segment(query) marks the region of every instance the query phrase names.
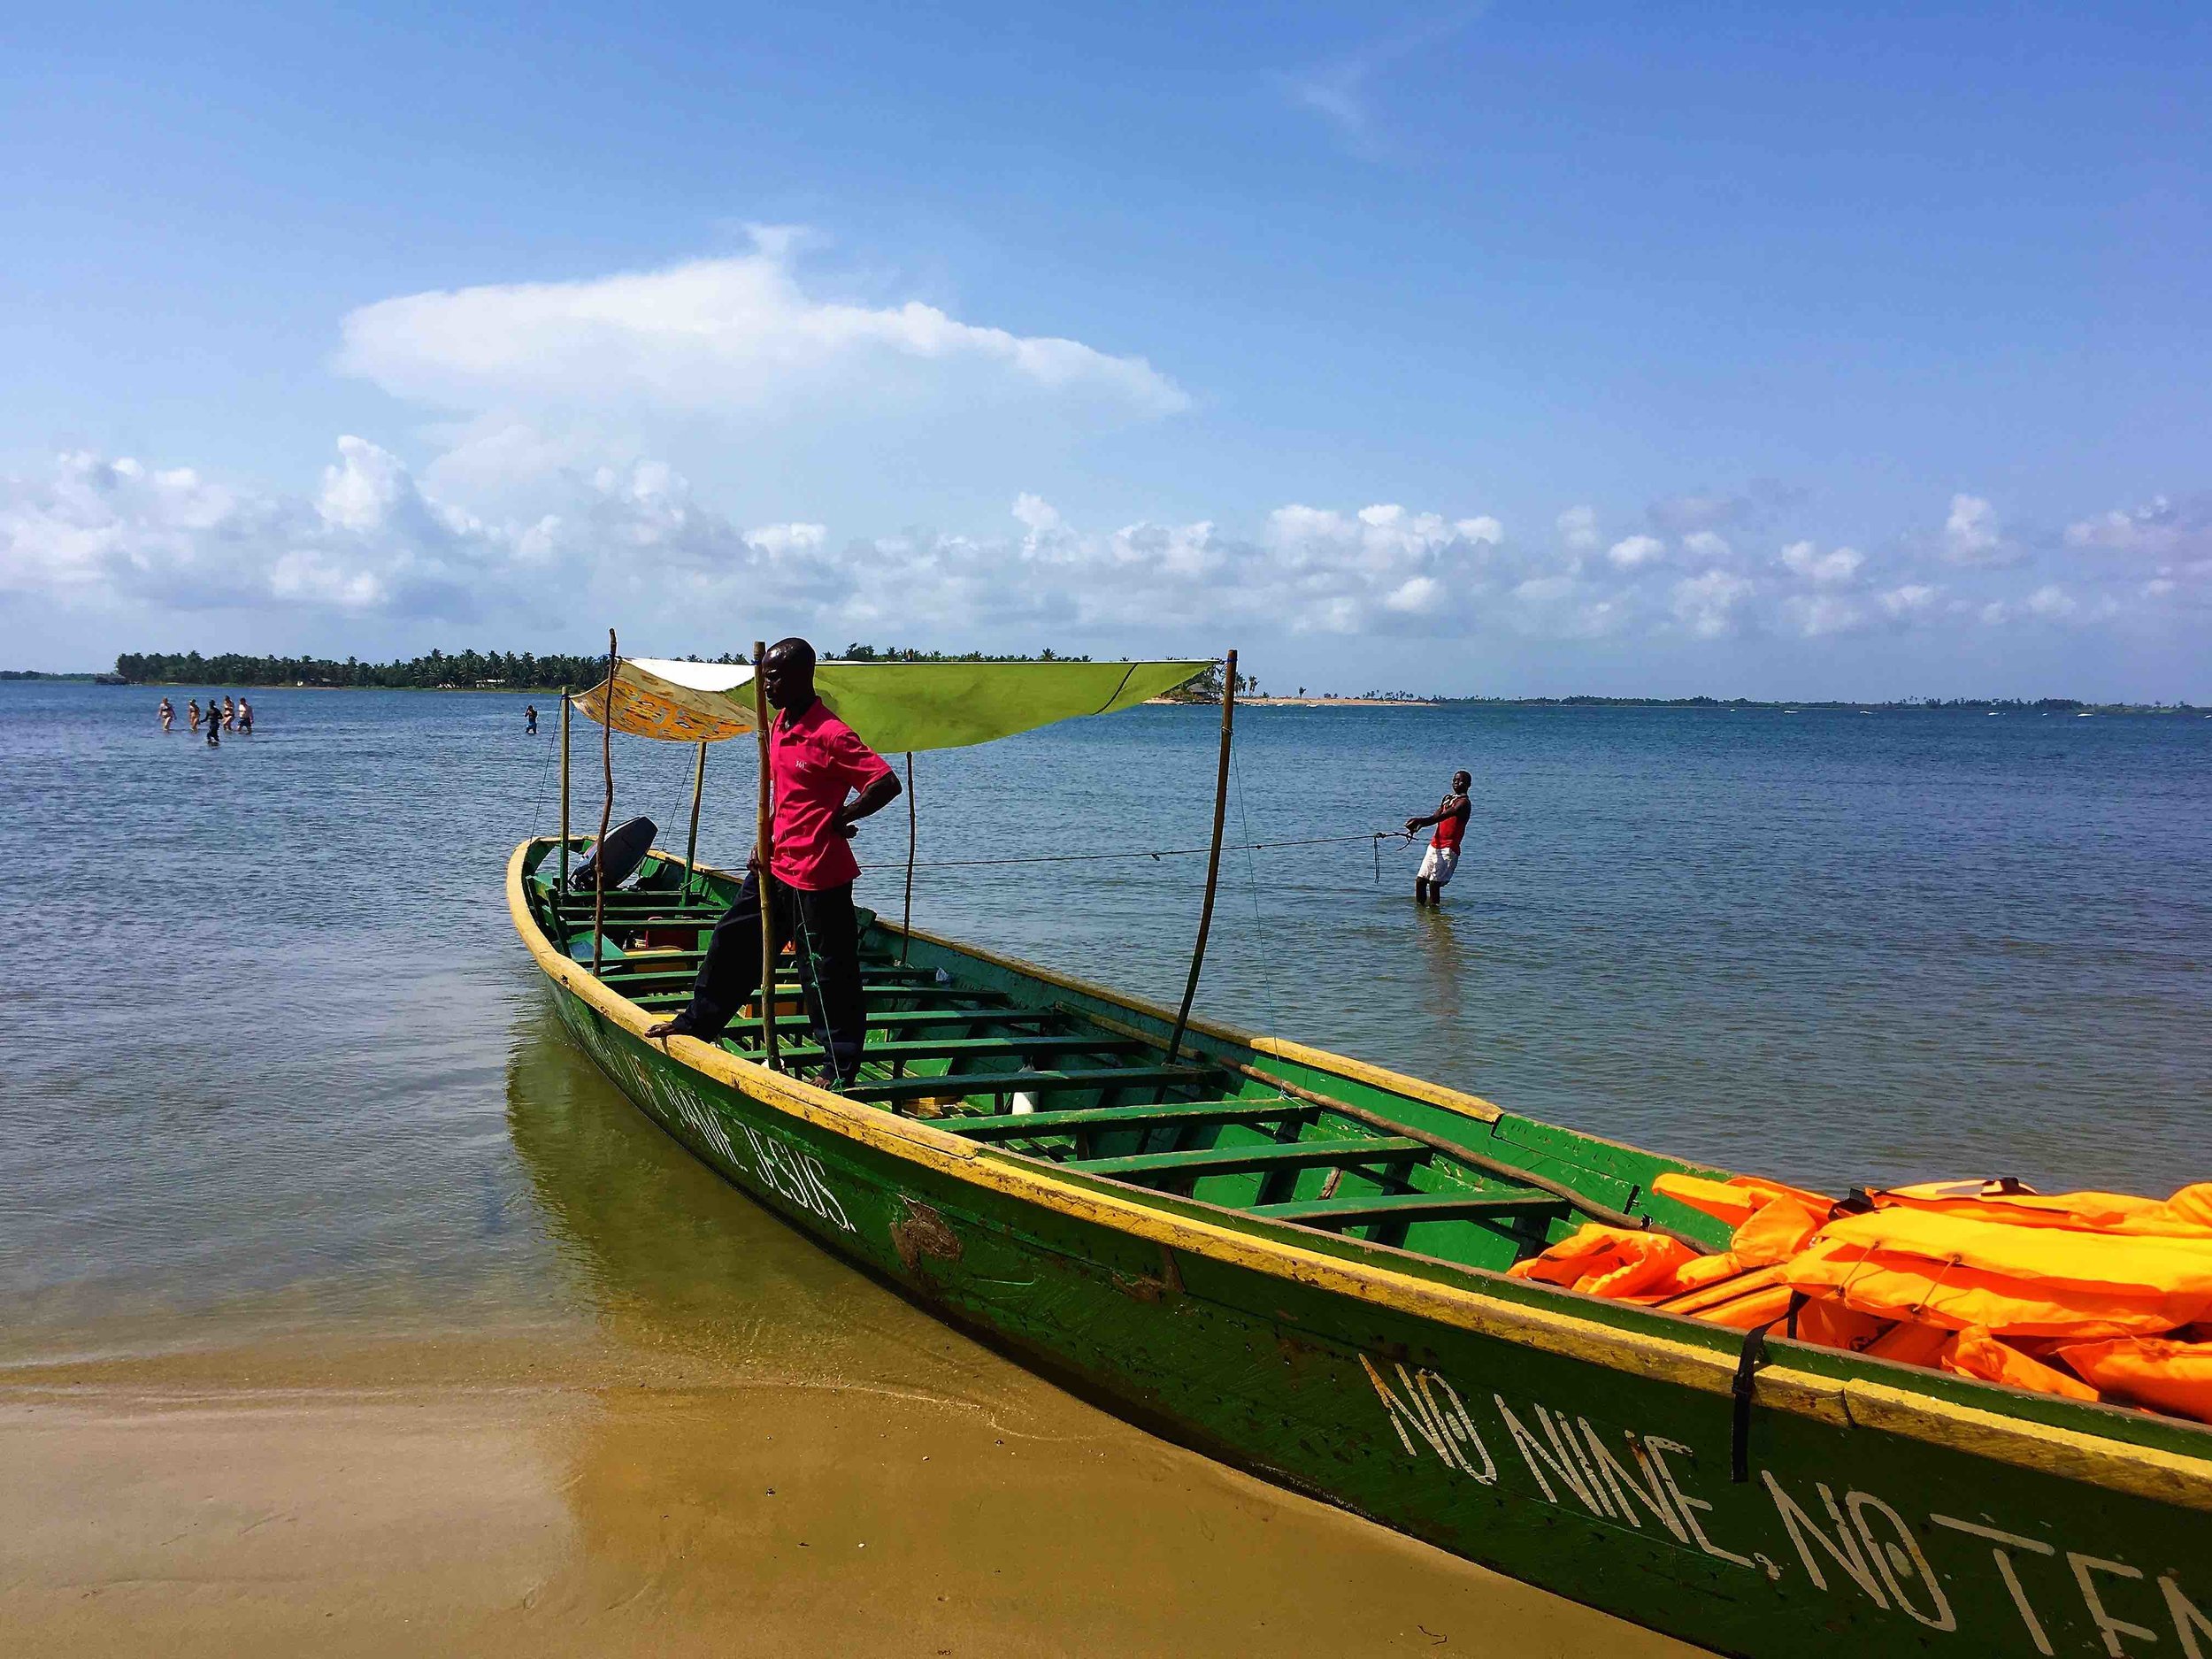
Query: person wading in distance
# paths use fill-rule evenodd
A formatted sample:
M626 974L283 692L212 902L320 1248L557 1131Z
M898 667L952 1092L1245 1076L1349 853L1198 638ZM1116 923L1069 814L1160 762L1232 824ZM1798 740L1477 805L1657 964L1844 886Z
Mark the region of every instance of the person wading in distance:
M1409 837L1422 827L1434 826L1434 834L1415 879L1417 904L1440 905L1441 893L1455 871L1464 830L1471 814L1471 774L1463 770L1453 774L1449 792L1443 797L1437 810L1428 816L1409 818L1405 826Z
M857 823L898 798L902 787L893 770L819 701L814 690L815 651L806 641L789 637L770 647L759 669L766 702L779 711L769 730L773 804L772 868L764 873L756 847L739 896L717 923L686 1010L648 1031L651 1038L687 1035L713 1042L756 989L772 1002L772 987L759 987L761 885L765 879L777 941L792 941L810 1005L837 1086L849 1085L857 1073L865 1025L852 888L859 870L849 843Z

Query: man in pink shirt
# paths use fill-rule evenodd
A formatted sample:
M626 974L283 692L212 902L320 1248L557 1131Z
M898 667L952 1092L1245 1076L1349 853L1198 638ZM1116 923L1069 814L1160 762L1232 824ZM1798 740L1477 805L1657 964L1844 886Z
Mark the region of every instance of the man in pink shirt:
M856 823L896 799L902 788L894 771L820 702L814 690L815 652L806 641L787 637L769 649L760 667L765 700L780 711L770 731L773 846L769 886L777 941L793 941L810 1010L837 1084L848 1084L856 1073L865 1030L852 887L859 871L849 842ZM648 1032L653 1037L683 1034L714 1041L759 984L761 948L758 852L757 848L740 895L717 923L686 1010Z

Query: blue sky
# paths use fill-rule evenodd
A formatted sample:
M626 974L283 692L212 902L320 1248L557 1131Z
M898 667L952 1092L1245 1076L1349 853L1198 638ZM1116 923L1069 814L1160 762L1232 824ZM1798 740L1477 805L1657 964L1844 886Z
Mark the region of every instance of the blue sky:
M714 651L762 634L1143 652L1241 648L1272 685L1813 695L2047 693L2212 700L2212 347L2203 317L2212 19L2204 8L1740 9L1498 5L1450 9L960 9L75 10L0 27L0 658L75 667L134 648L355 650L580 644L611 620L644 652Z

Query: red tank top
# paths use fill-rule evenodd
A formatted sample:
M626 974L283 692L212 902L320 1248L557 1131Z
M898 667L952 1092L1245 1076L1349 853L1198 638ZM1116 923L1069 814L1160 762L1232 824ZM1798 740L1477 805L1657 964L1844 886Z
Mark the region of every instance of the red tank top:
M1436 824L1432 844L1439 849L1457 851L1460 848L1465 826L1471 814L1471 805L1457 812L1446 817Z

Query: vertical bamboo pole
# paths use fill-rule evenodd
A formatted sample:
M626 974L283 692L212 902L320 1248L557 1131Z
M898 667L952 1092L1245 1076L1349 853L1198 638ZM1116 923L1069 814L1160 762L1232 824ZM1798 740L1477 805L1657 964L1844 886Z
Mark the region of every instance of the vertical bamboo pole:
M913 783L913 754L908 750L905 754L906 795L909 803L909 845L905 876L900 960L902 966L907 963L910 932L911 900L917 843L917 812Z
M777 955L772 888L772 824L771 783L772 765L769 715L764 689L764 642L756 641L754 653L754 690L759 772L757 802L756 877L760 921L761 962L759 1000L764 1064L772 1070L778 1067L775 1016L775 986Z
M1165 1064L1174 1064L1185 1034L1200 977L1215 903L1225 816L1225 803L1230 774L1231 751L1237 670L1237 652L1232 649L1226 655L1223 682L1217 785L1211 838L1201 916L1186 987L1165 1053Z
M569 687L562 687L560 720L560 798L558 877L557 904L565 908L568 896L570 841L570 774L571 755L570 729L571 707ZM564 920L558 924L562 939L565 941L566 925Z
M703 773L707 753L707 742L698 743L695 770L694 796L691 807L687 846L686 870L683 888L684 900L688 901L692 895L693 873L695 867L696 846L703 786Z
M593 972L595 978L602 975L606 872L604 852L611 823L613 786L611 765L612 699L618 659L615 631L611 628L605 695L602 710L604 793L599 834L594 853L595 892Z

